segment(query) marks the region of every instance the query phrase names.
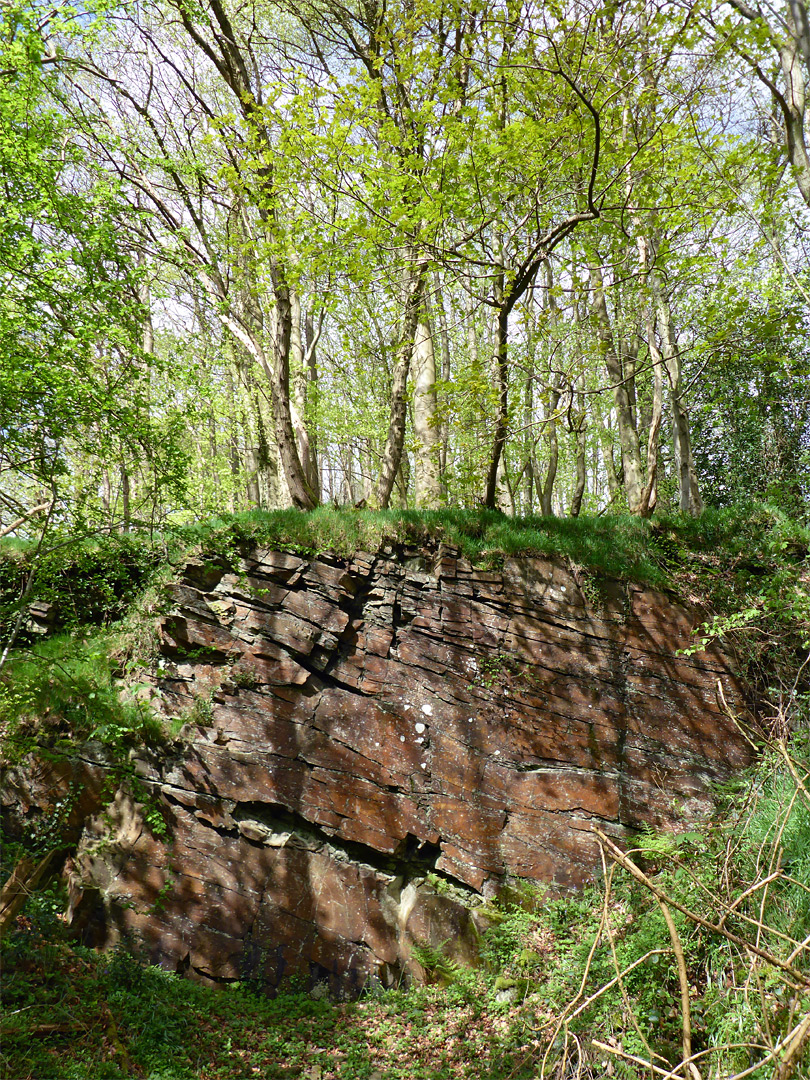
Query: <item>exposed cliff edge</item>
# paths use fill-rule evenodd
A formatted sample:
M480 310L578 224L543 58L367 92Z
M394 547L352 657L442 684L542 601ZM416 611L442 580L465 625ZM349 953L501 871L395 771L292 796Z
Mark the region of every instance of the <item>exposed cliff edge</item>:
M477 915L459 895L491 895L511 876L573 889L592 878L600 864L591 824L621 838L644 826L676 825L711 811L711 787L751 760L746 742L716 702L718 678L733 709L744 711L741 692L720 650L679 657L699 616L651 589L572 573L560 563L540 558L507 558L499 570L475 570L456 550L439 545L316 559L259 549L234 570L223 563L190 563L172 590L173 610L161 620L155 701L167 715L187 718L174 758L134 760L142 785L158 794L169 829L162 840L145 827L141 804L124 790L84 828L72 880L101 890L105 909L98 940L122 933L139 936L152 959L214 980L253 977L273 987L292 974L330 982L332 990L357 990L375 977L388 984L417 967L412 943L454 941L461 954L474 948ZM71 765L43 766L37 777L19 775L7 784L3 803L17 809L80 780L84 815L107 780L104 763L86 747Z

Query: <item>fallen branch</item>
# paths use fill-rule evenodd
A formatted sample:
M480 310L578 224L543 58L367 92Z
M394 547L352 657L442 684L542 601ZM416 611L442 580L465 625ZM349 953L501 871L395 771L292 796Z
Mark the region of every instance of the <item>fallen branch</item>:
M50 509L51 505L50 500L31 509L11 524L0 529L0 539L13 532L20 526L33 517Z
M741 724L737 717L732 711L727 703L721 681L717 679L717 690L721 703L721 707L728 718L732 721L748 744L752 747L756 754L760 754L761 746L755 742Z
M767 877L757 882L742 893L729 905L722 905L726 908L718 924L720 927L724 926L727 917L734 912L738 905L754 893L771 882L783 876L781 869L778 869Z
M707 1048L693 1054L689 1060L680 1062L675 1068L668 1071L659 1067L639 1056L631 1054L620 1047L616 1047L595 1039L590 1043L595 1048L622 1058L651 1070L665 1080L676 1080L677 1075L684 1065L692 1065L699 1060L711 1055L731 1050L767 1049L759 1044L754 1044L749 1042L727 1043ZM724 1080L742 1080L772 1060L773 1054L779 1050L783 1043L773 1049L767 1057L748 1068L744 1072L725 1077Z
M782 1046L785 1051L785 1056L780 1064L776 1080L788 1080L793 1071L799 1055L810 1032L810 1012L804 1018L783 1041Z
M623 974L620 970L613 932L609 922L606 917L606 928L616 977L625 1010L625 1012L651 1060L657 1056L652 1049L637 1020L626 991L623 981ZM604 848L600 847L603 877L606 883L605 903L606 915L609 901L609 894L616 865L612 865L608 872Z
M690 1072L694 1080L703 1080L692 1059L691 1032L691 1014L688 979L683 951L678 933L668 907L661 899L657 898L659 906L666 922L676 959L681 995L682 1021L682 1035L684 1080L689 1080Z
M18 1035L23 1034L27 1037L40 1036L44 1037L56 1034L72 1034L81 1033L86 1030L82 1024L72 1022L52 1023L42 1023L35 1026L16 1029L10 1026L0 1027L0 1036L5 1037L13 1034Z
M651 1070L659 1076L671 1078L673 1074L643 1058L625 1051L621 1048L612 1046L599 1040L593 1039L591 1045L594 1047L605 1052L615 1055ZM676 1068L680 1069L683 1062Z
M698 915L670 897L650 880L631 859L594 824L592 831L614 859L659 900L678 910L694 923L732 942L741 948L757 956L786 973L799 984L810 987L810 977L766 950L755 945L729 930Z
M653 956L662 955L666 955L671 951L668 949L653 949L648 952L625 968L616 976L604 985L587 999L572 1013L568 1015L567 1020L572 1020L584 1011L603 994L614 986L618 982L637 967Z
M776 741L775 746L787 765L790 772L793 778L804 797L809 808L810 806L810 792L806 786L807 776L805 776L804 782L800 777L796 768L795 763L788 752L782 739Z
M38 861L29 856L24 856L20 859L0 892L0 937L3 936L50 867L59 849L53 849Z
M570 1017L570 1012L583 995L590 971L594 955L601 940L605 925L606 915L606 908L604 905L596 935L588 955L578 992L572 1001L568 1003L562 1015L559 1019L553 1033L550 1038L541 1063L540 1072L540 1078L544 1077L548 1058L558 1034L565 1024L567 1029L567 1024Z

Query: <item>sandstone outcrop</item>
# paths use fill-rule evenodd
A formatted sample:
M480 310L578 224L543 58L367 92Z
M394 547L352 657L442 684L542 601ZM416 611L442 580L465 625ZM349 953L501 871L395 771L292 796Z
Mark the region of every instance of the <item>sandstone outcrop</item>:
M732 708L744 712L741 692L720 650L681 657L699 615L652 590L594 577L541 558L507 558L499 569L477 570L452 549L435 546L357 554L351 559L257 550L235 570L222 563L191 563L172 590L172 610L161 621L156 687L160 709L186 722L174 756L134 761L141 785L159 798L169 832L162 839L145 826L137 788L124 791L85 827L72 877L99 890L105 905L104 941L116 932L139 936L152 959L215 980L254 978L273 988L292 974L351 993L377 977L388 984L418 969L413 944L450 942L463 957L474 951L479 918L469 898L492 896L512 876L567 891L591 881L600 863L591 825L625 840L643 826L672 827L710 812L713 785L750 761L746 743L716 701L718 679ZM100 789L103 766L88 752L74 766Z

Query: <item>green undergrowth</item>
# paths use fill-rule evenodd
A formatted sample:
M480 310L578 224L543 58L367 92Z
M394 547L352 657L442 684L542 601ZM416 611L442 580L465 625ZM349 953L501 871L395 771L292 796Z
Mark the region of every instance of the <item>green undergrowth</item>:
M249 513L206 522L177 531L176 535L202 552L228 554L257 545L277 546L306 555L328 552L347 558L358 550L374 552L391 545L413 545L441 541L454 548L477 567L498 567L505 557L532 555L554 558L598 574L660 588L678 589L683 571L705 572L704 585L709 585L719 569L743 559L761 575L769 571L777 559L801 561L810 550L810 529L781 511L762 502L708 510L697 519L675 513L644 520L630 515L586 515L575 518L542 517L510 518L496 511L451 509L436 511L345 511L323 506L309 513L291 510Z
M123 617L140 597L158 572L166 563L172 549L165 541L142 535L115 535L81 538L67 537L57 538L52 547L40 552L35 545L22 545L18 541L6 539L0 542L0 625L7 632L15 622L20 606L34 601L53 609L53 622L60 628L94 625L105 626ZM28 594L23 596L30 574L33 578Z
M87 634L62 633L16 651L0 675L0 730L3 734L2 754L5 764L10 764L34 750L71 755L75 750L77 742L95 741L103 744L125 759L127 750L133 745L156 744L163 740L163 731L152 710L138 696L139 685L129 682L125 687L119 652L122 640L120 633L95 630Z
M698 520L680 517L653 521L654 544L661 564L671 575L673 589L680 598L702 607L708 616L697 631L691 652L698 652L708 643L720 638L731 649L751 695L762 703L762 715L768 727L784 731L786 694L796 707L810 690L810 670L805 662L810 648L810 527L761 502L718 510L709 510Z
M323 506L310 513L287 511L249 514L184 530L184 536L197 538L204 549L215 548L231 535L241 543L275 544L306 555L328 552L347 557L358 551L375 552L387 546L421 544L439 541L457 549L476 566L497 566L508 556L539 555L565 559L608 575L664 585L667 579L651 556L647 524L630 516L563 518L511 518L493 511L444 510L440 511L339 511Z
M483 936L480 967L472 971L447 960L441 948L418 950L433 982L426 986L389 990L371 987L358 1001L333 1003L316 991L284 992L272 1000L246 983L212 990L145 964L123 948L103 955L70 944L60 915L64 901L56 886L35 896L3 944L2 1076L10 1080L107 1080L138 1076L150 1080L227 1080L316 1077L320 1080L560 1080L564 1077L641 1079L650 1076L647 1059L663 1074L676 1067L683 1056L683 1010L680 977L672 940L659 898L608 857L604 879L577 897L553 898L527 886L487 908L492 927ZM810 799L801 786L810 769L807 743L795 740L789 765L776 747L725 796L724 808L712 824L680 835L642 835L633 863L664 899L683 953L693 1053L700 1055L701 1076L729 1077L748 1068L753 1079L808 1076L810 1040L794 1047L789 1061L785 1041L810 1011L810 954L802 945L810 920Z
M157 969L144 967L124 953L102 956L61 944L37 943L27 931L24 981L17 977L17 960L12 957L4 992L9 1008L16 1012L5 1021L2 1045L4 1080L120 1080L137 1076L153 1080L244 1080L253 1076L273 1080L310 1078L353 1080L438 1080L442 1078L526 1079L534 1074L525 1064L524 1018L491 1005L481 982L476 996L437 986L387 992L339 1006L298 991L264 999L243 986L213 991Z

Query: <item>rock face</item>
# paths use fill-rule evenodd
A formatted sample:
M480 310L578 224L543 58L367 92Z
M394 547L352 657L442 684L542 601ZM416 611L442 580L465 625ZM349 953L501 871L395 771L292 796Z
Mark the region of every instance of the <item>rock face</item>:
M85 828L73 877L97 886L106 901L105 940L117 932L138 935L154 960L214 979L256 978L272 988L292 974L351 993L376 977L387 983L420 970L412 945L450 941L462 957L473 952L479 918L468 898L493 895L513 876L565 891L592 880L600 864L592 824L621 839L644 825L671 827L710 811L710 786L749 762L747 745L716 702L718 679L732 708L743 712L742 695L720 651L678 657L699 617L654 591L586 576L540 558L506 559L500 570L477 571L453 550L440 547L357 554L352 560L257 551L235 572L223 565L191 564L173 590L173 610L161 623L157 687L162 710L186 721L175 758L134 762L143 788L158 793L169 832L162 840L145 827L143 807L124 791ZM81 767L96 777L101 766L90 761Z

